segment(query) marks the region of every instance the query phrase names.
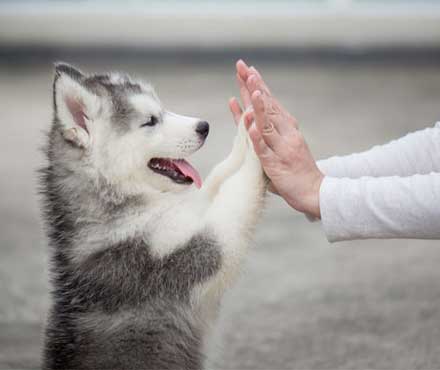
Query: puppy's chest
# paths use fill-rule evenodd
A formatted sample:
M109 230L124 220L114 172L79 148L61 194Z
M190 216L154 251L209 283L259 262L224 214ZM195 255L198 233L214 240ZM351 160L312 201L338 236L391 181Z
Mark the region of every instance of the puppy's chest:
M182 248L192 237L206 232L207 225L205 221L204 213L199 204L191 204L185 203L178 206L175 206L155 217L153 216L147 227L145 235L147 236L151 251L159 259L171 254L178 249ZM210 238L215 237L211 233Z

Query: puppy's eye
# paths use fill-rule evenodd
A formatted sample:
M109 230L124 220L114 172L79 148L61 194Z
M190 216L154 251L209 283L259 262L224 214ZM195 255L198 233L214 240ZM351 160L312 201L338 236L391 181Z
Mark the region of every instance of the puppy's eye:
M141 127L151 126L155 126L158 122L158 118L155 116L151 116L147 121L140 126Z

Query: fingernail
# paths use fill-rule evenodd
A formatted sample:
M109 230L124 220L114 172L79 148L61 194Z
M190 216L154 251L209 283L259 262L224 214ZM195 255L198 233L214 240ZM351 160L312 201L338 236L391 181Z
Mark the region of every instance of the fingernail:
M260 90L256 90L254 93L254 97L256 98L260 98L261 95L261 91Z

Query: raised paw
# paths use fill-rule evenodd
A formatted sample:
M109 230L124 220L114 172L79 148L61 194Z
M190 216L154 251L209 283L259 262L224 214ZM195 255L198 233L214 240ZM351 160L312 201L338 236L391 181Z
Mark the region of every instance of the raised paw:
M236 136L234 140L233 148L232 152L235 153L240 156L241 155L243 158L249 145L249 140L247 131L245 126L244 119L244 115L243 115L239 123Z

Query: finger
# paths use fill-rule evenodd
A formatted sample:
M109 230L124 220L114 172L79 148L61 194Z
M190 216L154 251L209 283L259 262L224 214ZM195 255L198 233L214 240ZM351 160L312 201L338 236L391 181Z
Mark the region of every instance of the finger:
M237 61L236 65L237 73L239 74L243 81L246 81L248 77L249 73L249 68L247 65L244 61L240 59L240 60Z
M238 73L237 72L236 76L239 87L240 94L241 100L245 110L251 105L251 99L250 94L245 82L244 81Z
M254 115L253 111L247 111L249 112L245 112L244 119L244 123L247 131L250 127L254 121Z
M272 94L270 90L267 86L258 72L254 67L251 67L251 70L256 71L256 73L251 73L246 83L248 89L251 94L257 90L261 91L265 97L269 98L272 106L276 108L280 111L285 111L281 104L278 101Z
M296 122L285 109L281 107L273 97L264 95L263 97L265 109L266 116L268 121L272 122L276 130L282 137L287 137L296 133L297 129L295 124Z
M229 101L229 107L234 119L234 122L238 125L242 116L243 112L238 101L235 97L231 97Z
M256 91L259 90L257 82L258 81L258 77L255 75L253 74L252 73L246 81L246 86L248 90L251 95Z
M260 91L256 90L252 95L251 98L254 111L255 120L257 129L261 132L263 132L267 125L265 111L264 103L262 99L262 95Z
M279 134L275 128L271 119L267 116L264 102L262 93L258 90L251 95L252 103L254 110L254 114L256 125L256 127L261 134L266 144L276 153L282 149L284 143L283 139Z
M252 70L250 70L248 79L246 80L246 84L248 89L251 94L257 89L261 91L266 95L271 96L271 92L267 85L264 81L259 73L252 72ZM255 68L254 71L256 71Z
M261 74L260 73L254 66L249 66L251 67L248 67L249 72L253 74L255 74L259 77L262 78Z
M251 91L263 91L263 99L265 103L266 116L274 125L276 129L281 136L286 136L294 134L297 128L296 121L290 115L282 106L278 101L278 100L271 95L268 89L264 87L264 83L257 75L253 74L248 79L247 87Z
M271 92L269 88L265 82L262 76L258 70L253 66L251 66L248 70L248 74L251 75L255 75L257 78L257 82L260 89L261 90L269 95L271 95Z

